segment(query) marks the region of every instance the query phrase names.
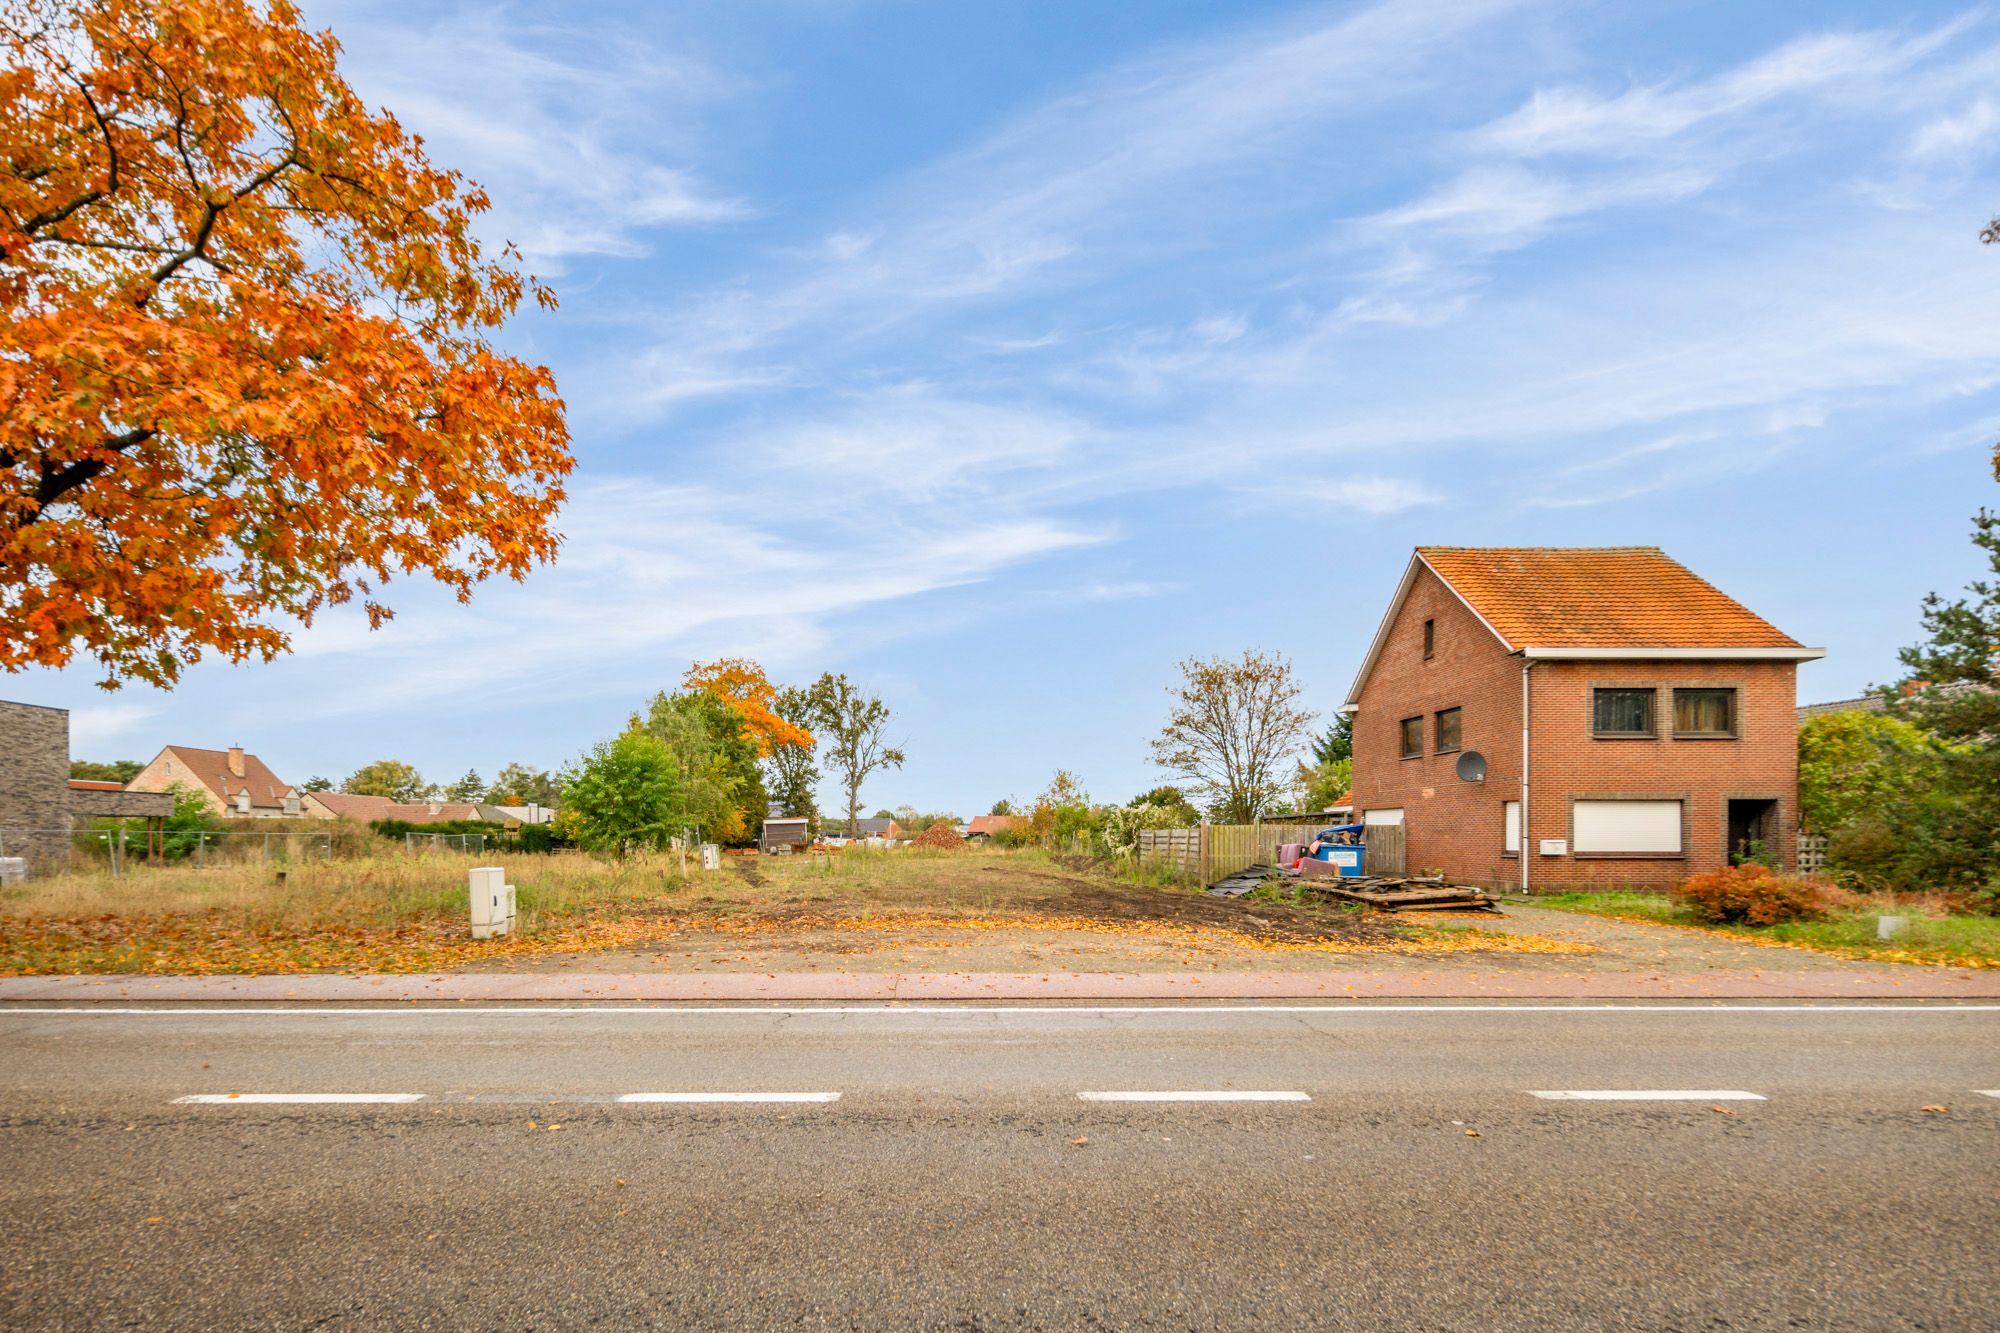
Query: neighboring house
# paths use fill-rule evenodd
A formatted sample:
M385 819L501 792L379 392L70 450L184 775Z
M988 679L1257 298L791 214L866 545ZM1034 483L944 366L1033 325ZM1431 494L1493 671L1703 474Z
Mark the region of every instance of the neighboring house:
M553 822L555 811L550 807L534 804L518 806L508 805L496 805L484 802L475 804L476 818L488 822L502 823L511 828L526 824L547 824Z
M985 815L972 817L966 829L966 836L969 841L984 843L997 834L1013 827L1021 817L1015 816Z
M149 826L149 846L156 846L160 822L173 813L173 800L167 795L130 792L118 784L70 780L69 721L67 710L0 701L0 827L0 857L25 859L31 876L67 869L72 848L71 830L76 819L116 818L145 820Z
M1889 703L1878 691L1857 698L1802 705L1797 710L1799 721L1803 723L1814 717L1851 712L1878 714L1888 712ZM1978 681L1958 681L1932 687L1927 693L1928 697L1939 700L1949 700L1995 687ZM1900 687L1902 695L1906 698L1917 693L1922 687L1911 682Z
M1793 865L1796 821L1796 666L1825 654L1800 644L1655 548L1421 548L1416 549L1343 708L1354 718L1353 803L1365 823L1403 825L1408 871L1438 870L1461 882L1537 887L1658 886L1729 864L1732 853L1754 848L1779 867ZM1522 837L1523 751L1528 815Z
M125 786L128 791L165 792L178 785L204 793L214 813L240 817L294 818L303 814L301 796L291 785L282 781L257 757L234 745L226 750L211 750L169 745Z
M385 813L372 817L418 824L475 821L480 820L479 806L472 803L429 801L431 802L403 804L392 803L385 807Z
M325 819L342 819L360 822L367 822L391 817L386 813L397 804L387 797L351 794L333 791L306 793L301 800L302 812L310 817Z
M904 837L900 825L892 818L861 818L856 821L859 831L850 838L847 820L835 816L823 818L820 840L830 845L839 846L854 841L880 840L892 842Z

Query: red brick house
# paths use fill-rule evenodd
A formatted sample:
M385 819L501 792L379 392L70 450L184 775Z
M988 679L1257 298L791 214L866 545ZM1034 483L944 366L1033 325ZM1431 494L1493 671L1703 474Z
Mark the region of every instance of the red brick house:
M1353 796L1364 823L1402 823L1409 871L1437 869L1462 882L1531 888L1661 886L1729 863L1732 852L1759 851L1775 866L1793 865L1796 833L1796 666L1825 652L1805 647L1655 548L1421 548L1416 549L1342 710L1353 714Z

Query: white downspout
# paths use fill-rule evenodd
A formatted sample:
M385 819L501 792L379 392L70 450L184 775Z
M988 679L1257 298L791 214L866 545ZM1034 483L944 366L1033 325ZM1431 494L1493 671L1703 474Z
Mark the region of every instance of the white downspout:
M1524 899L1529 896L1530 872L1529 829L1530 759L1531 720L1530 711L1530 674L1535 662L1524 657L1521 671L1522 695L1520 790L1518 817L1518 844L1519 892Z

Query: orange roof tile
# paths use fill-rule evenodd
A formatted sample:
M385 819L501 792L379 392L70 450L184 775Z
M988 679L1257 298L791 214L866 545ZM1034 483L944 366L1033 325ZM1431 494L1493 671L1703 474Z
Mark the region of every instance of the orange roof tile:
M1514 648L1541 647L1796 648L1798 643L1655 547L1581 548L1498 548L1418 547L1416 553Z
M248 790L252 808L283 808L284 797L293 791L292 786L278 778L258 756L245 752L241 756L244 773L239 777L230 768L231 752L183 746L167 746L162 754L170 753L179 760L189 773L228 804L233 804L237 793Z
M981 815L972 817L967 828L967 836L976 836L980 834L992 834L1011 828L1018 818L1013 816Z

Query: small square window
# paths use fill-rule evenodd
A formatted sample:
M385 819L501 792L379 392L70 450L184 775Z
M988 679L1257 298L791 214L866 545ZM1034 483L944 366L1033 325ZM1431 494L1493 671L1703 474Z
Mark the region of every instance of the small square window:
M1427 660L1434 656L1435 648L1435 620L1426 618L1423 625L1423 657Z
M1401 724L1401 754L1403 758L1418 757L1424 754L1423 718L1419 716L1403 720Z
M1673 691L1674 732L1677 737L1733 737L1736 733L1736 690L1732 688L1678 688Z
M1459 750L1461 746L1461 710L1455 707L1437 712L1435 720L1435 750L1440 753Z
M1651 737L1654 733L1653 713L1656 690L1649 688L1602 688L1593 690L1593 734L1602 737Z

